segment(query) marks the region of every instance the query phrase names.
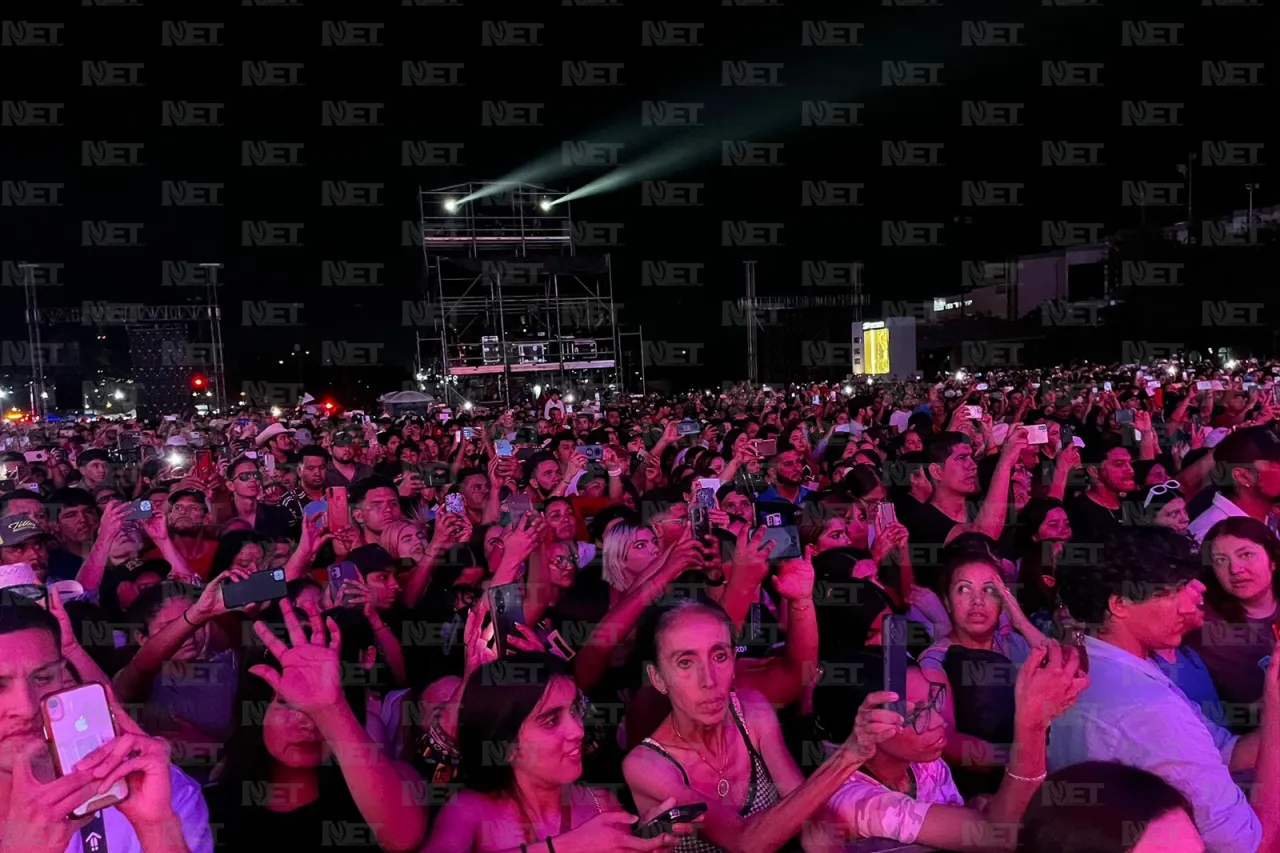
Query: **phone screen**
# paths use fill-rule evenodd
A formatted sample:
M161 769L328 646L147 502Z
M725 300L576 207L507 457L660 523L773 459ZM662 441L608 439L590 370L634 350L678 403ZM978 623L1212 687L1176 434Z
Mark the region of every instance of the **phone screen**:
M104 688L100 684L92 683L65 690L45 697L42 703L42 716L47 736L54 750L58 775L66 775L87 755L116 737L115 726ZM72 811L74 816L82 816L122 801L128 797L128 784L122 780L103 793L89 799Z

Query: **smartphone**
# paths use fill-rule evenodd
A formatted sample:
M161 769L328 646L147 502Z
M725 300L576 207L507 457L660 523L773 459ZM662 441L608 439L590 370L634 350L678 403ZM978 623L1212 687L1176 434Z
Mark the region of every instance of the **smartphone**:
M444 511L448 513L459 514L464 513L464 507L463 496L459 493L454 492L445 496Z
M512 525L518 525L525 515L531 510L532 506L530 498L522 492L511 497L509 505L510 507L509 511Z
M471 440L475 438L476 429L469 427L464 427L462 430L462 437L466 440Z
M511 442L506 439L496 439L494 443L495 452L498 457L512 457L512 449Z
M136 500L131 502L132 509L125 519L132 521L147 519L151 517L153 513L153 506L151 501L147 500Z
M352 561L344 561L330 566L327 571L328 575L328 586L331 600L336 606L341 600L342 586L348 581L360 583L363 579L357 566Z
M878 506L877 521L877 530L882 531L897 523L896 512L894 505L888 501L884 501Z
M821 404L821 397L818 395L813 395L811 398L811 404L816 406Z
M494 626L493 636L497 643L497 651L500 659L507 654L507 637L515 631L515 624L524 624L524 588L522 583L511 583L491 587L485 592Z
M329 487L326 491L326 502L328 509L328 526L331 531L343 530L351 526L351 520L348 502L348 492L347 487Z
M1048 427L1046 424L1033 424L1024 426L1027 436L1029 445L1043 445L1049 442Z
M715 506L715 491L708 488L696 487L693 498L693 503L689 510L692 537L699 540L710 538L712 534L712 525L709 511Z
M700 490L705 489L711 490L713 498L722 486L721 480L714 478L700 478L695 481L696 488Z
M701 424L694 420L686 419L681 421L677 425L677 435L682 437L687 436L698 435L702 429Z
M1075 435L1074 427L1067 425L1062 425L1060 432L1060 446L1064 448L1072 446Z
M283 569L274 569L253 573L243 581L226 583L221 587L225 606L229 609L239 608L249 604L273 601L283 598L287 595L287 586Z
M1134 412L1130 409L1121 409L1116 412L1116 423L1119 425L1132 425L1134 422Z
M893 615L882 618L882 631L884 690L896 693L899 697L897 701L887 704L884 708L897 712L905 718L906 712L907 677L907 621L905 616Z
M973 420L981 420L983 416L983 412L981 406L973 405L965 405L966 413L966 418Z
M41 709L46 740L53 746L56 773L61 777L73 771L77 763L100 746L114 740L117 735L111 710L104 687L97 683L90 683L53 693L42 700ZM71 811L71 817L79 818L126 800L129 793L127 782L121 780L106 792L91 798Z
M675 807L648 821L640 821L634 824L632 830L634 836L644 839L656 838L664 834L673 832L675 824L688 824L707 811L708 807L705 803L693 803Z
M274 474L276 470L276 461L274 456L268 453L263 457L265 473Z
M764 534L764 542L772 541L775 543L770 555L770 560L789 559L797 559L802 555L797 525L784 525L782 526L766 526Z
M757 454L762 457L769 457L777 454L777 443L776 439L756 439L753 445Z
M594 444L596 445L580 445L575 448L575 452L580 453L589 460L594 461L602 460L604 449L603 445Z
M196 450L195 457L195 464L192 472L195 477L202 480L207 479L212 476L214 469L211 451L206 449Z
M1109 381L1105 381L1103 384L1104 391L1109 392L1113 391L1112 383Z

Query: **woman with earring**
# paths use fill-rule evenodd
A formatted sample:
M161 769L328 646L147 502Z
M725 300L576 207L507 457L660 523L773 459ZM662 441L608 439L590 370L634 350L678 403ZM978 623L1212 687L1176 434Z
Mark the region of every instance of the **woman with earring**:
M718 605L689 598L653 613L652 625L657 654L646 670L655 687L671 701L671 712L655 731L627 756L623 764L624 775L638 808L643 811L674 797L678 804L705 803L708 807L696 837L685 837L676 849L682 853L773 853L801 832L830 797L875 751L875 745L901 730L902 716L879 706L898 699L894 693L872 692L859 709L849 737L806 780L787 749L774 709L759 692L734 690L735 650L731 619Z

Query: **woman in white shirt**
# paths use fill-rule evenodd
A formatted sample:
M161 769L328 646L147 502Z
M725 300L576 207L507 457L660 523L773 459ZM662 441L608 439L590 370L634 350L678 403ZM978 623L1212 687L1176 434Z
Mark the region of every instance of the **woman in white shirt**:
M947 687L931 681L915 665L908 668L906 722L898 734L878 744L874 755L833 794L805 840L808 853L834 848L850 839L883 838L952 850L1012 850L1017 836L1012 830L1045 776L1045 744L1049 723L1072 705L1089 680L1079 669L1077 650L1050 642L1033 650L1017 679L1018 715L1015 725L1015 748L999 790L988 799L976 799L966 806L941 755L948 734L941 712ZM865 676L859 685L821 686L814 695L815 709L830 740L838 742L846 736L862 696L881 689L883 659L876 650L867 649L865 663L855 670Z

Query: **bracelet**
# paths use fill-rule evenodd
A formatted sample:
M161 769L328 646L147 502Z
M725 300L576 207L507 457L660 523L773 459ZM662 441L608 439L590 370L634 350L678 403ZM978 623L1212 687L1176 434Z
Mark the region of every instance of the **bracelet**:
M805 612L813 607L813 603L810 601L804 606L799 606L799 603L794 601L789 603L789 611L800 613Z
M187 615L188 610L184 610L182 616L183 620L191 627L196 628L200 627L195 624L196 623L191 622Z
M1024 782L1043 782L1047 777L1047 773L1043 772L1035 777L1026 777L1015 774L1007 769L1006 770L1006 775L1014 780Z

